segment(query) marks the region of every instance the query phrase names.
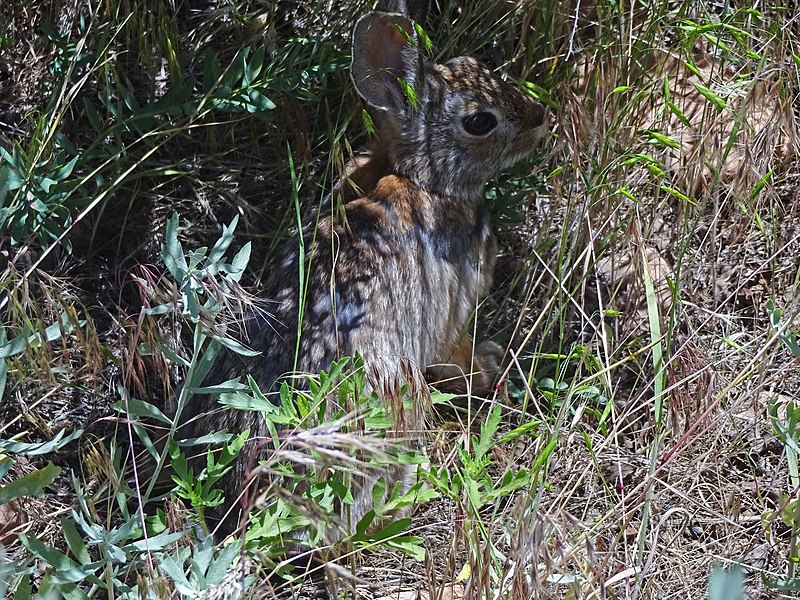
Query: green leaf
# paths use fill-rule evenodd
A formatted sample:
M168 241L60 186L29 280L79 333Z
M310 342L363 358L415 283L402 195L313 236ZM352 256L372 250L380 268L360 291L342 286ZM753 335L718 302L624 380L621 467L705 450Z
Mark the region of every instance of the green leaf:
M32 596L32 586L30 576L26 574L26 575L22 577L17 586L14 596L14 600L31 600Z
M48 343L67 335L73 331L75 324L68 313L65 312L61 314L60 321L45 328L44 332L30 333L30 328L24 329L22 333L11 340L0 346L0 360L8 357L23 353L28 347L33 348L37 348L42 344L43 340ZM82 327L85 323L85 320L81 320L77 324Z
M208 585L216 585L222 582L227 572L235 563L238 559L241 551L240 539L236 541L225 546L216 559L209 566L206 573L205 578Z
M486 494L486 501L491 501L508 495L519 489L524 488L530 485L534 478L533 472L522 469L515 473L511 471L506 472L499 485Z
M2 404L3 397L5 393L6 389L7 374L8 366L6 359L0 359L0 404ZM0 345L4 340L2 325L0 325Z
M102 567L106 564L106 560L99 561L78 566L68 569L59 569L54 573L50 573L50 580L54 583L61 585L79 583L83 581L88 581L96 585L104 586L103 582L95 576L94 572Z
M29 535L24 533L19 533L19 539L26 548L35 556L41 559L59 571L66 571L72 569L77 568L79 565L57 550L51 547L46 545L33 535Z
M800 345L797 338L788 328L784 328L781 319L782 315L782 311L776 307L774 300L768 299L766 306L771 325L776 332L780 332L779 337L796 357L800 357Z
M44 494L44 488L52 483L59 474L62 469L48 462L48 465L38 470L25 475L0 488L0 505L5 504L20 497L31 496L42 497Z
M247 97L253 107L262 112L274 110L276 106L273 101L256 90L248 90Z
M380 542L397 536L408 528L412 522L411 518L406 517L391 522L385 527L378 531L373 533L368 536L371 542ZM359 526L362 525L360 521Z
M81 563L86 564L90 562L90 556L81 536L75 526L75 522L74 518L71 519L66 517L61 519L61 526L64 537L68 547L73 556Z
M123 548L127 551L139 551L143 552L150 551L160 551L173 544L184 537L186 533L185 531L173 532L165 531L156 536L143 539L127 544Z
M498 402L493 408L486 420L481 426L481 431L479 440L474 444L474 451L475 461L479 461L494 444L494 438L497 432L500 423L502 408Z
M177 283L182 283L186 279L188 272L188 268L181 244L178 239L179 219L177 212L174 212L167 225L164 243L162 247L162 258L168 270Z
M372 498L372 506L378 506L382 501L385 496L386 490L386 479L383 477L379 477L375 482L373 486L371 494Z
M499 444L510 442L528 434L539 427L542 422L534 419L516 428L502 436L498 441Z
M57 181L61 181L67 178L72 172L78 160L79 156L75 156L75 157L52 174L51 173L51 177Z
M216 53L211 50L207 50L204 61L203 76L203 82L205 90L209 90L218 82L221 72L221 67Z
M265 51L265 46L260 46L254 52L250 60L245 62L244 68L243 83L245 87L249 86L258 76L263 66Z
M178 563L173 557L166 553L158 554L159 569L170 578L171 582L176 588L181 595L189 598L193 598L197 596L196 591L186 578L182 562Z
M417 561L422 562L425 560L425 549L423 545L423 538L416 536L399 536L386 541L386 544L389 548L397 550L409 555Z
M231 338L218 335L213 335L212 338L230 350L242 356L252 357L261 355L260 351L248 348L239 342Z
M171 426L173 420L168 417L159 409L151 403L132 398L127 398L127 416L139 419L144 418L153 419ZM112 407L121 412L126 414L126 403L120 401L114 403Z
M247 242L234 257L231 262L229 268L225 270L233 281L239 281L249 261L251 253L251 242Z
M207 259L207 264L212 265L220 261L229 247L233 240L233 236L238 222L238 215L235 215L229 225L223 225L222 234L213 247L210 252Z
M234 393L246 391L250 388L239 381L239 378L228 380L217 385L193 388L191 390L191 394L213 395L225 393Z
M0 439L0 449L16 454L33 455L39 455L48 454L63 447L84 433L82 429L77 430L65 437L66 428L57 433L53 439L47 442L33 443L27 443L4 440Z
M220 96L225 96L230 95L232 88L238 87L238 85L241 81L243 76L244 70L250 50L250 47L243 47L236 55L230 64L227 70L223 75L220 85L217 91Z

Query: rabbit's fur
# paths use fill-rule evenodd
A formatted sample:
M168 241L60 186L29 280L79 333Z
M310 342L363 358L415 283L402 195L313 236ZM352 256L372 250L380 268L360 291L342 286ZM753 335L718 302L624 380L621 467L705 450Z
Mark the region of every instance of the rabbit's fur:
M390 405L404 383L423 397L427 389L419 373L427 369L430 377L454 378L455 386L480 394L490 391L499 361L498 346L488 342L475 348L464 331L471 314L490 287L497 249L484 200L485 182L529 153L541 135L546 113L541 105L520 90L494 77L488 69L470 57L455 58L441 65L426 61L418 51L413 23L403 15L373 12L361 17L354 30L352 77L376 124L379 151L355 161L337 191L344 197L345 218L321 218L312 246L312 231L305 233L308 281L296 367L301 371L318 372L337 358L358 352L363 355L371 387ZM293 241L263 290L270 316L250 316L247 325L247 343L262 354L253 358L227 353L219 359L207 381L211 384L250 373L264 392L275 390L278 379L294 369L300 295L298 243ZM190 426L195 436L225 427L235 434L249 427L252 437L268 435L257 412L222 409L212 396L192 399ZM246 450L223 484L229 500L236 499L248 473ZM410 415L395 407L395 421L410 431L423 429L423 406ZM482 111L482 125L497 123L485 136L468 134L461 119ZM359 493L349 519L354 525L369 507L370 493ZM408 83L411 93L398 83L398 77Z

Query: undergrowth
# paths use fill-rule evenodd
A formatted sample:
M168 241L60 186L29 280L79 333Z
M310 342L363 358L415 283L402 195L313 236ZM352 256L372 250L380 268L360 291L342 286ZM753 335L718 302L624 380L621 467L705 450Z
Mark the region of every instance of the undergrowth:
M468 598L603 597L794 597L798 584L798 316L800 212L797 153L798 25L790 7L697 2L619 3L438 2L424 24L439 60L467 53L496 66L550 106L552 134L534 160L500 176L486 190L501 248L492 292L476 315L476 327L507 348L496 397L462 401L434 391L430 426L415 443L394 439L380 402L364 393L363 365L353 356L281 389L278 403L245 378L197 391L221 348L247 354L234 322L249 310L268 310L268 299L253 299L283 242L299 224L339 208L325 197L365 137L359 104L347 78L350 28L367 4L222 2L195 6L60 2L7 3L0 11L0 281L0 593L10 597L301 597L310 581L293 570L285 550L295 548L325 575L332 594L379 598L419 590ZM243 434L218 431L194 440L181 438L176 425L193 394L212 392L231 410L258 410L270 425L269 458L259 469L269 484L249 498L250 525L224 543L207 514L223 500L216 484L244 443ZM344 538L336 507L351 500L352 471L401 465L416 465L420 483L408 491L376 489L374 510ZM345 398L360 410L326 417L329 403ZM416 508L411 517L386 518L400 508ZM209 442L223 449L195 460Z

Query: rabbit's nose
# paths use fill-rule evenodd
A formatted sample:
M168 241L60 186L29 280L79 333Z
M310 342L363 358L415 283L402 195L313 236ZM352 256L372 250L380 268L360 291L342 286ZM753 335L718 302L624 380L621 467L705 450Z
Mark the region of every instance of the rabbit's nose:
M544 105L530 98L526 105L524 120L525 124L532 128L537 128L544 124L547 117L547 110Z

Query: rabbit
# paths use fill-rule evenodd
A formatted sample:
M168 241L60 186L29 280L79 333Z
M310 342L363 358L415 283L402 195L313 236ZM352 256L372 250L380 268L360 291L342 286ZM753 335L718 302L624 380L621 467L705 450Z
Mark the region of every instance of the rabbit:
M252 358L224 351L206 379L209 385L250 373L264 392L276 391L282 376L294 370L317 373L340 356L362 355L370 385L391 409L399 430L420 431L424 426L426 385L422 373L433 379L446 379L458 391L484 395L492 389L501 349L491 341L474 346L465 330L473 310L490 289L497 250L484 197L485 183L500 171L527 156L543 135L546 109L527 94L492 75L491 71L473 58L459 57L439 65L424 58L418 46L414 24L406 15L372 11L358 19L353 32L351 77L357 92L367 106L376 128L378 150L355 160L334 191L343 197L344 217L321 217L315 230L305 231L307 286L301 324L298 329L301 293L298 274L301 266L297 240L290 242L261 294L269 300L269 315L250 314L245 325L246 342L261 354ZM269 435L259 413L222 408L213 396L194 396L188 408L186 426L195 437L225 427L233 434L249 428L253 439ZM222 484L230 507L238 496L252 466L246 446ZM371 506L370 484L366 481L349 510L349 523L356 524ZM415 410L406 411L396 402L403 384L419 399ZM409 469L397 468L388 477L408 481ZM239 516L231 515L222 530L234 528Z

